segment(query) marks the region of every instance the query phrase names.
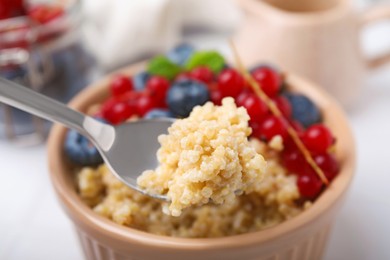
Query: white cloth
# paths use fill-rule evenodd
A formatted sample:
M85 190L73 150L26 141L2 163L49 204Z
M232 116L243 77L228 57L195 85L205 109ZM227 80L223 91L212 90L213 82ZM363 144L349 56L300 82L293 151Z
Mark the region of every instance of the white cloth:
M106 69L114 68L151 53L164 51L180 41L183 29L187 27L199 27L219 31L231 31L238 25L241 15L233 0L84 0L82 8L85 19L83 29L85 41L88 48L96 58L99 64Z

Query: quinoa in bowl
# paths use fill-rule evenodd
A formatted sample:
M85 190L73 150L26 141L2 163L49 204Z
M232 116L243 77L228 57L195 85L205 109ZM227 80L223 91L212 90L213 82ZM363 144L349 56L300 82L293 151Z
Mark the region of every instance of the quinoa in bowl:
M120 260L129 259L141 259L152 260L161 258L175 260L188 259L224 259L228 260L243 259L279 259L283 260L302 259L320 259L326 246L331 229L344 200L353 177L356 161L354 139L346 115L336 101L314 84L290 72L284 72L281 92L285 93L287 89L289 93L307 97L298 99L305 100L304 105L305 109L293 110L294 117L301 115L307 117L299 119L308 124L318 114L313 110L309 117L305 114L300 114L299 111L306 111L315 105L320 112L322 121L331 129L333 134L337 139L337 149L330 149L340 164L340 171L327 188L322 190L320 194L313 199L295 200L298 205L304 201L312 201L310 207L293 217L285 220L271 227L238 235L209 238L186 238L170 236L157 235L116 223L108 218L96 213L81 197L77 184L77 175L82 167L69 159L69 155L64 149L69 131L61 125L55 125L51 131L48 142L48 158L51 182L61 205L74 226L86 259ZM109 87L114 75L109 75L96 82L76 96L69 105L75 109L94 116L100 116L99 111L105 103L113 97ZM145 75L145 63L126 67L116 73L127 76ZM279 153L286 148L281 146L280 139L266 141L271 148ZM95 160L95 164L87 167L96 169L100 163L98 158L89 156L87 161L85 157L78 161L91 163ZM287 158L296 158L293 152L280 155L284 166ZM172 116L163 109L162 114ZM291 102L293 107L297 105L296 100ZM217 100L218 95L213 94L213 100ZM256 125L252 124L251 128L256 130ZM89 151L88 155L94 155L93 151ZM254 139L265 141L261 137ZM288 175L295 175L297 181L299 176L295 174ZM128 120L136 120L135 116ZM307 99L312 100L308 104ZM301 191L297 185L300 195ZM161 110L157 114L161 115Z

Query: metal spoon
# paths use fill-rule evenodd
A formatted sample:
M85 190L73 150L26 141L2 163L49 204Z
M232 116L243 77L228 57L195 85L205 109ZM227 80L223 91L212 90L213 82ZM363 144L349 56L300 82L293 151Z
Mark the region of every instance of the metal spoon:
M137 185L136 179L144 170L156 168L157 164L156 152L159 147L157 137L161 134L166 133L168 128L172 123L174 119L164 119L140 120L115 126L105 124L70 108L63 104L43 95L10 81L0 78L0 102L10 105L53 122L57 122L75 130L87 137L97 148L101 154L105 162L114 174L127 185L133 189L155 198L163 200L168 200L166 196L161 195L149 194Z

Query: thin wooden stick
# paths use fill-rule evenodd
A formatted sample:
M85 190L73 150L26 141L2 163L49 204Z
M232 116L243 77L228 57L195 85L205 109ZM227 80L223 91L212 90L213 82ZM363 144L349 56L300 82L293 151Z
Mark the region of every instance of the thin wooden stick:
M329 182L321 168L317 165L310 153L303 143L299 137L297 132L291 125L284 117L279 109L273 101L273 100L268 97L261 88L259 84L245 68L238 54L238 52L233 41L230 39L230 45L233 52L235 61L238 69L250 85L255 93L268 107L273 114L277 117L285 121L287 126L287 131L303 155L306 160L309 164L314 170L323 183L328 186Z

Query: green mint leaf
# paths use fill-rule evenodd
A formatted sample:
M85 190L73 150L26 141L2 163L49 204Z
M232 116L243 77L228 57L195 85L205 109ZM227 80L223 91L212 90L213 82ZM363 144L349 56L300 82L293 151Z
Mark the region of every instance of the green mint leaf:
M206 66L211 70L212 70L214 74L218 74L224 67L225 63L225 61L222 55L215 51L199 51L201 52L196 52L190 57L185 66L187 70L191 70L197 67L202 66Z
M153 75L158 75L166 78L170 80L174 79L182 70L179 66L170 61L167 57L163 56L158 56L154 58L148 63L147 72Z

